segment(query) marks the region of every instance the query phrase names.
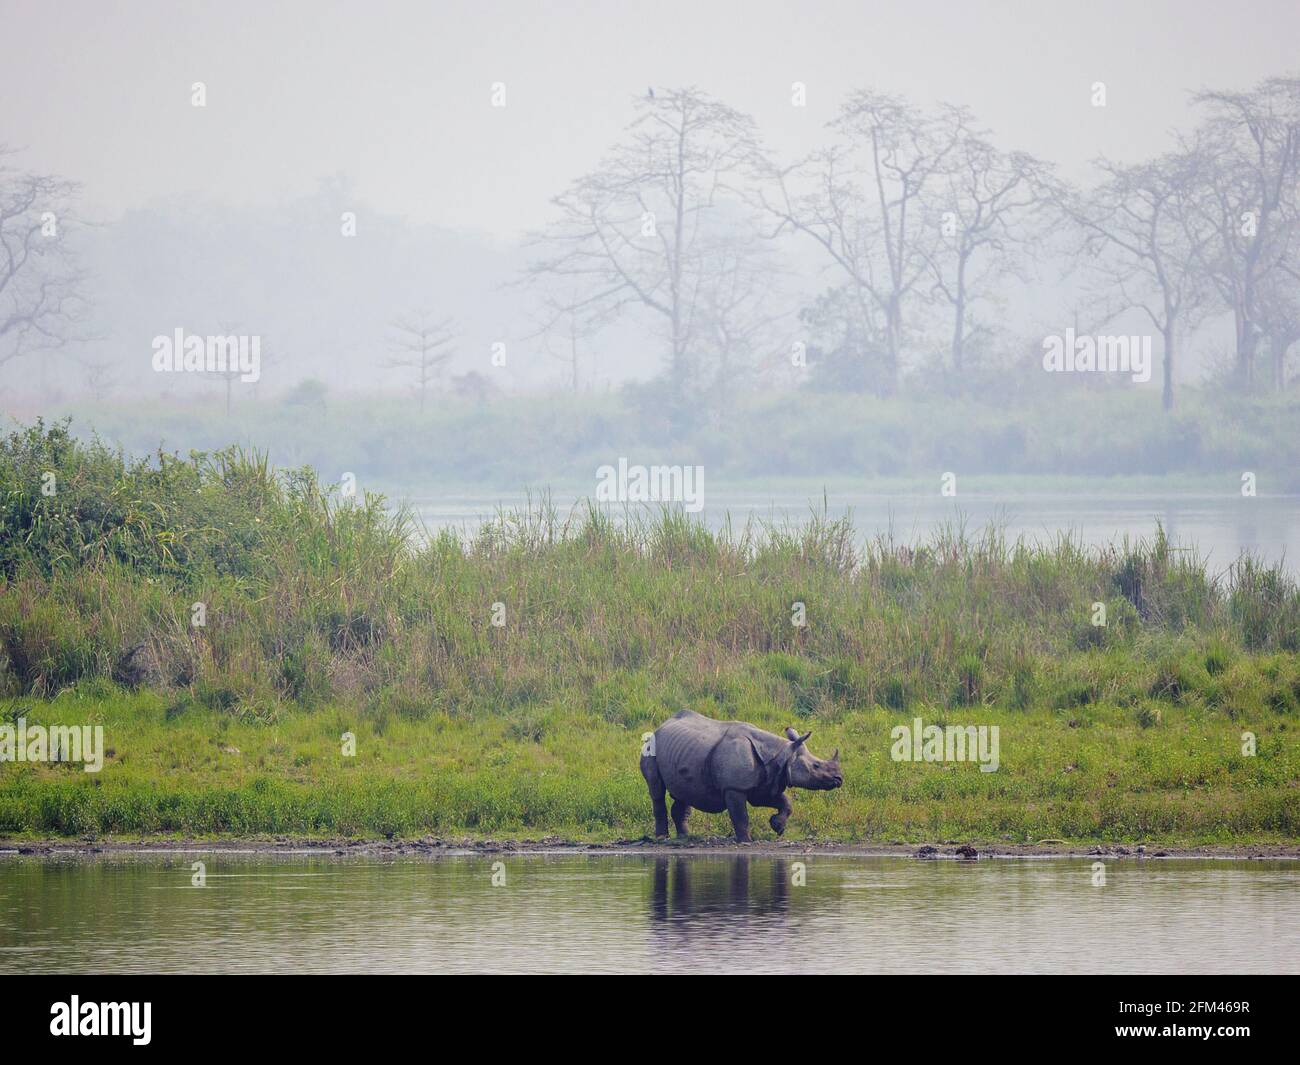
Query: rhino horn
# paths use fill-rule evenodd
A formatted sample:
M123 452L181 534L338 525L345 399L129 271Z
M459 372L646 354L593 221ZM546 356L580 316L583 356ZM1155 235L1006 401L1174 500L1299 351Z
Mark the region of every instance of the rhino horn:
M838 762L840 752L838 746L834 752L831 759L832 762Z

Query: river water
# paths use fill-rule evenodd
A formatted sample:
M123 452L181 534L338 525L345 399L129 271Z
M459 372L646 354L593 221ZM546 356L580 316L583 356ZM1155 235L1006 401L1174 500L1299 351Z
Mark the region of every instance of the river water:
M737 532L751 519L784 527L805 522L813 510L837 518L849 515L863 542L887 535L902 543L926 542L942 527L962 527L976 537L992 525L1003 531L1009 541L1049 544L1066 534L1091 547L1152 538L1159 522L1172 542L1195 551L1213 573L1223 573L1245 552L1271 563L1283 563L1292 574L1300 573L1300 495L1242 496L1229 485L1220 494L1110 493L1091 486L1062 490L960 492L957 497L913 493L827 492L810 485L803 488L706 489L700 518L716 531L727 520ZM476 496L454 493L440 496L412 495L404 497L422 526L432 532L445 527L471 533L500 508L511 511L528 505L525 494ZM551 493L561 518L570 515L580 494ZM637 504L612 506L615 514L642 513L655 509Z
M86 859L0 855L0 973L239 972L776 972L1165 973L1300 972L1300 861L1107 858L1099 885L1094 858L991 859L974 862L818 854L798 857L610 854L490 855L430 858L198 852L109 855ZM204 863L205 885L194 887L195 861Z

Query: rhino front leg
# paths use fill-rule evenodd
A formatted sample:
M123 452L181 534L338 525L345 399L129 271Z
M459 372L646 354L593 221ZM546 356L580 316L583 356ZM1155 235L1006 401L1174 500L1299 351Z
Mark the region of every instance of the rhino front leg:
M746 795L743 791L735 790L729 790L724 793L727 810L733 824L736 840L743 843L752 842L749 827L749 820Z
M769 823L778 836L783 834L788 819L792 812L792 804L783 792L778 798L777 812L771 817Z
M687 823L691 810L690 806L683 802L675 799L671 808L671 815L678 837L684 837L689 834Z
M666 788L657 766L657 759L653 756L643 756L640 761L640 768L648 786L654 812L655 826L654 833L656 838L668 837L668 814L665 798Z

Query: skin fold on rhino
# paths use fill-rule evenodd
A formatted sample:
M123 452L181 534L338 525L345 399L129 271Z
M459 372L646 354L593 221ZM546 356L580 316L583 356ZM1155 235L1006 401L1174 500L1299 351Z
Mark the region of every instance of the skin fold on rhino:
M782 834L792 809L785 789L831 790L843 784L837 752L828 760L816 759L805 746L811 732L800 735L790 727L783 738L744 722L715 720L683 709L657 729L642 753L640 767L649 788L655 816L655 836L668 836L666 795L672 797L672 817L678 836L687 836L687 820L692 808L711 813L728 811L738 842L750 842L748 805L775 809L769 823L778 835Z

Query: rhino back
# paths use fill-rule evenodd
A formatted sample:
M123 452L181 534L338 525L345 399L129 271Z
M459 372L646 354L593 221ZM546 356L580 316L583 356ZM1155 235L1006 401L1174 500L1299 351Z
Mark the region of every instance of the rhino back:
M674 798L706 812L719 812L725 808L724 789L733 788L747 789L753 785L757 771L751 740L762 750L782 742L779 738L743 722L717 721L689 711L681 711L656 731L656 755L659 769L668 791Z
M721 794L711 783L709 771L709 761L713 751L724 735L723 724L689 711L682 711L659 727L656 733L656 755L659 771L669 792L674 798L705 811L717 812L724 805Z

